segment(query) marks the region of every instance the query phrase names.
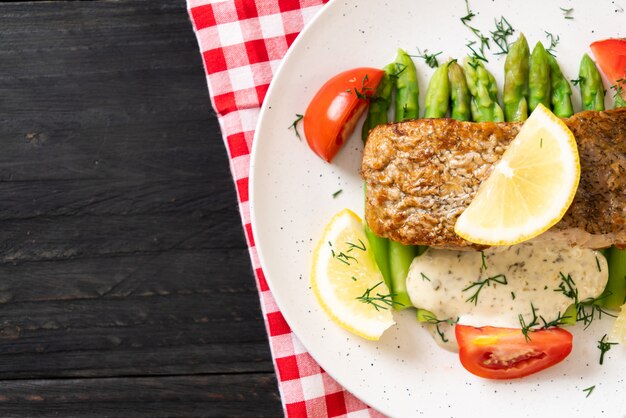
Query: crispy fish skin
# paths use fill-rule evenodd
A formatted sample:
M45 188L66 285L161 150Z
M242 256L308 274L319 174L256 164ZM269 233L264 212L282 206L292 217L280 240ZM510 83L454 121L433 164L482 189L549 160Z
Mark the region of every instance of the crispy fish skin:
M454 226L459 215L470 203L482 181L488 177L492 169L521 128L521 123L484 123L462 122L450 119L418 119L404 122L379 126L371 131L367 140L362 163L362 171L367 187L365 218L372 231L379 235L405 244L422 245L453 249L478 249L482 247L464 240L454 233ZM621 248L626 247L626 108L604 111L584 111L564 120L577 140L581 165L581 179L573 202L563 219L546 234L559 234L573 245L592 248L602 248L614 244Z

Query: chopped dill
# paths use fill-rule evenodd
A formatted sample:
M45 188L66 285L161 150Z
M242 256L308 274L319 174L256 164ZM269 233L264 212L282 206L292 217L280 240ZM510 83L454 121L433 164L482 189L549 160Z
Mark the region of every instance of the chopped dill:
M351 278L353 281L357 281L357 278L355 276L351 276Z
M595 256L596 262L597 267L599 272L603 271L601 269L601 268L599 260L597 256Z
M439 324L436 324L435 329L436 327L436 331L440 338L441 338L442 342L447 343L449 340L445 337L445 333L442 332L439 327Z
M509 48L509 42L508 37L512 35L515 31L508 21L502 16L501 16L499 21L495 19L495 31L490 31L494 44L501 50L494 53L496 55L508 54Z
M624 86L626 86L626 78L621 78L616 80L615 84L614 84L609 88L614 91L613 98L617 100L620 95L621 97L624 91Z
M289 129L294 129L296 135L299 140L302 141L302 139L297 127L298 123L303 119L303 115L301 114L296 114L296 118L288 128Z
M536 314L536 310L534 306L531 301L532 320L528 323L526 322L522 314L519 314L518 317L520 324L522 332L527 342L531 340L529 334L532 330L531 328L538 325L538 318Z
M561 271L560 274L561 281L557 289L554 289L555 292L560 292L564 294L567 298L573 299L575 304L578 304L578 290L573 280L569 274L566 277Z
M475 303L473 304L477 305L478 299L479 294L485 285L490 286L492 282L498 283L504 285L508 284L505 274L498 274L498 275L486 278L485 280L474 282L462 290L463 292L471 289L477 287L474 294L467 299L466 298L466 302Z
M485 56L485 48L490 49L489 38L483 35L481 31L476 28L469 25L469 22L476 16L474 12L472 12L469 6L468 0L466 0L466 15L460 18L462 24L468 28L476 37L480 42L479 52L476 51L473 46L477 41L472 41L465 45L470 49L474 58L488 62Z
M587 388L583 389L583 392L587 392L586 398L588 398L595 388L595 385L594 385Z
M609 351L613 345L617 345L617 343L615 342L610 342L606 341L607 335L608 334L604 334L604 336L598 342L598 350L599 348L601 352L599 362L600 365L604 364L603 363L605 353Z
M344 190L340 189L338 190L332 194L332 197L335 198L343 192L343 191Z
M431 281L430 278L429 278L422 272L420 272L420 273L422 280L425 280L430 282Z
M371 99L370 95L367 94L368 91L372 91L372 88L364 86L369 81L369 77L366 73L365 75L361 81L361 90L355 87L353 90L356 95L358 99L369 101ZM353 89L347 89L346 92L351 93Z
M580 76L579 78L570 80L574 86L580 85L584 84L585 78L585 77Z
M439 66L439 63L436 57L442 54L442 52L440 51L434 54L428 53L428 49L425 49L423 53L422 52L418 47L417 49L418 53L419 54L414 56L412 55L410 56L423 59L430 68L435 68Z
M511 292L512 301L513 300L515 300L516 296L514 292Z
M550 45L546 50L550 55L555 56L555 49L558 44L559 44L560 40L560 39L559 35L556 35L556 38L552 33L545 31L544 31L546 35L547 40L550 42Z
M375 288L384 283L381 281L372 287L367 289L362 295L355 299L361 302L372 305L377 311L381 310L386 310L390 307L397 305L404 306L402 303L394 301L393 298L396 294L391 293L384 295L377 293L373 296L371 294Z
M542 148L543 140L543 138L540 138L540 148Z
M361 251L366 251L366 247L362 240L360 238L359 241L360 245L356 245L356 244L350 242L346 242L346 243L349 248L347 252L351 252L353 249L357 249Z
M407 68L407 65L399 63L395 63L396 71L393 73L389 75L389 76L397 79L402 72Z
M574 10L574 8L570 8L568 9L561 7L560 9L563 13L564 18L569 20L574 19L572 15L572 13Z
M484 251L480 251L481 255L481 261L482 265L481 266L481 270L483 270L483 271L487 269L486 261L486 257L484 253Z

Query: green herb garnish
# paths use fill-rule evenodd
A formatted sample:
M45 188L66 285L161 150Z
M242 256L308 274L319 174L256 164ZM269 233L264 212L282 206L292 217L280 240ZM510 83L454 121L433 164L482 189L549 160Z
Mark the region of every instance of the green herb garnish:
M422 280L425 280L430 282L431 281L430 278L429 278L422 272L420 272L420 273Z
M592 393L595 388L595 385L591 386L587 388L583 389L583 392L587 392L586 398L588 398L591 393Z
M496 30L491 32L492 38L493 41L500 50L500 51L493 53L497 55L507 54L509 50L509 44L508 37L512 35L515 31L507 20L502 16L501 16L500 20L495 20L495 24Z
M585 77L580 76L579 78L570 80L574 86L581 84L581 85L584 84L585 78Z
M410 56L423 59L430 68L435 68L439 66L438 60L435 58L443 53L441 51L433 54L428 53L428 49L425 49L423 53L422 54L421 50L417 47L418 55L413 56L413 55Z
M340 189L338 190L332 194L332 197L335 198L344 191L341 189Z
M558 44L560 40L560 39L559 35L554 36L552 33L545 31L546 37L550 43L550 44L549 48L546 48L546 50L550 55L555 56L555 49Z
M350 242L346 242L346 245L350 248L346 251L350 253L353 249L357 249L361 251L366 251L366 247L362 240L360 238L359 241L360 246L355 244Z
M487 269L486 261L486 257L484 253L484 251L480 251L481 255L481 261L482 265L481 266L481 270L483 270L483 271Z
M498 283L503 285L507 285L508 283L505 275L499 273L498 275L491 277L486 278L485 280L474 282L462 290L466 291L471 289L477 286L477 288L474 294L465 301L467 302L473 303L477 306L478 296L480 292L485 285L490 286L492 282Z
M599 348L601 352L599 362L600 365L604 364L603 363L605 353L609 351L613 345L617 345L617 343L615 342L610 342L606 341L607 335L608 334L604 334L604 336L598 342L598 350Z
M378 312L381 309L386 310L394 305L404 306L402 303L394 301L393 298L396 294L391 293L384 295L377 293L373 296L371 294L375 288L384 283L381 281L372 287L367 289L362 295L355 299L361 302L372 305Z
M531 301L532 320L527 324L522 314L519 314L518 317L520 324L522 332L527 342L531 340L529 334L532 330L531 328L538 325L538 318L534 306Z
M570 9L563 8L561 7L560 9L563 13L565 19L573 19L573 15L572 17L571 14L574 10L574 8L568 8Z
M293 122L288 128L289 129L294 129L296 135L299 140L301 141L302 139L299 132L297 128L298 123L303 119L303 115L301 114L296 114L296 118Z

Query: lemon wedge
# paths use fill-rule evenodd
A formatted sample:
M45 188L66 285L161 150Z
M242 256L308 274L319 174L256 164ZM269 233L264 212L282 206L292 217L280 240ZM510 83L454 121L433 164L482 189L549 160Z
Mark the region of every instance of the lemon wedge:
M579 183L580 173L580 164L577 146L574 136L565 124L543 105L539 105L526 121L487 179L481 185L471 203L459 217L455 226L455 232L464 239L478 244L491 245L513 245L540 235L554 225L563 217L574 198Z
M362 221L354 212L344 209L335 215L328 224L314 252L311 279L312 289L322 307L332 320L345 329L368 340L378 340L384 331L395 323L392 314L392 301L390 292L376 263L365 234Z
M626 347L626 303L621 306L620 313L616 319L611 330L609 334L609 341L620 343Z

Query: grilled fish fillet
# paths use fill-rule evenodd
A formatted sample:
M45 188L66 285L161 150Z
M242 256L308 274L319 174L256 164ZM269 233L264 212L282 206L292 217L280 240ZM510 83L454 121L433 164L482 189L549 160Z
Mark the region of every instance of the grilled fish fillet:
M483 123L461 122L450 119L420 119L393 124L381 125L370 131L363 156L362 171L367 190L365 218L372 231L379 235L402 243L452 249L477 249L482 248L465 240L454 233L454 225L459 215L470 203L482 181L488 177L492 169L519 131L522 123ZM581 165L581 179L573 202L562 220L543 235L564 237L573 245L590 248L602 248L614 244L621 248L626 247L626 108L600 112L594 111L581 112L564 121L575 136L578 146Z

